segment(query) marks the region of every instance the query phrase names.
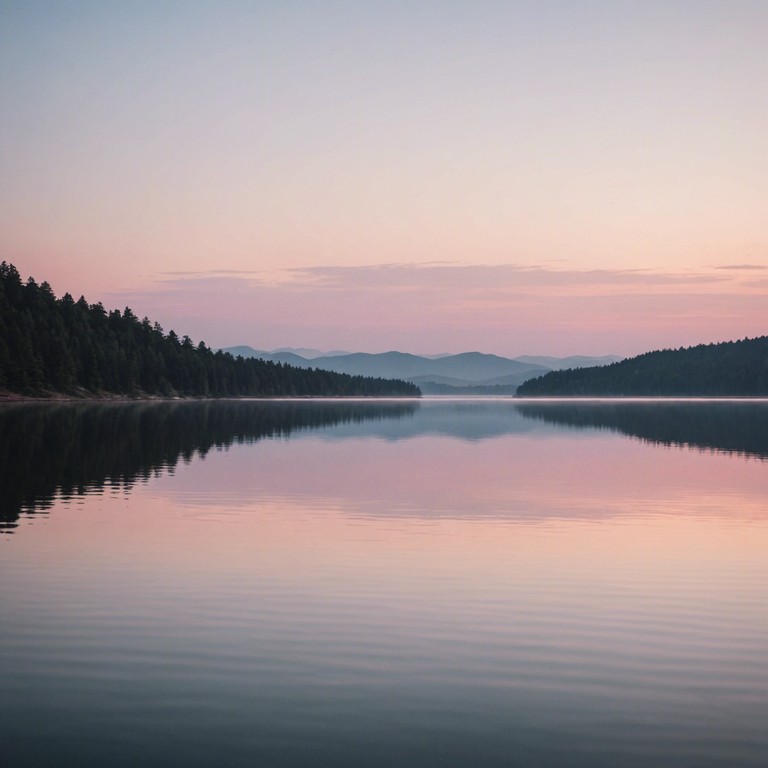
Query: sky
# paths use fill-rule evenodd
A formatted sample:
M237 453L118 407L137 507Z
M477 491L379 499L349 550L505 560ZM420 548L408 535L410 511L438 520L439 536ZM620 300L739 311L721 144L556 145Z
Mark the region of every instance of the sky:
M768 324L768 0L574 0L314 2L0 0L0 258L62 293L134 312L212 346L294 347L375 352L445 353L475 350L503 355L635 354L654 349L764 335Z

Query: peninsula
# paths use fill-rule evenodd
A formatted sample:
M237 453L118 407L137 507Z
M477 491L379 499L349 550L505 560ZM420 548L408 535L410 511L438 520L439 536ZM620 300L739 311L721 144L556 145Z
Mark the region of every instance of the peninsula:
M403 381L300 368L261 359L249 359L210 349L203 341L196 344L187 336L180 337L172 330L166 334L159 324L137 317L130 308L107 311L101 303L89 304L82 295L77 301L68 293L57 299L47 281L39 284L31 277L24 283L15 267L4 261L0 265L0 393L4 398L27 397L335 397L383 396L418 397L421 393L416 385Z
M554 396L601 397L644 396L651 397L757 397L768 396L768 336L763 337L650 352L605 366L552 371L531 379L518 386L517 397L549 397Z

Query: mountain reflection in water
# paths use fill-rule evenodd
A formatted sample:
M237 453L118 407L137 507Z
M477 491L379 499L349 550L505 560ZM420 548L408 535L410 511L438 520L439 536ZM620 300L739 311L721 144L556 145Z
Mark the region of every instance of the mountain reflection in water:
M0 528L11 531L21 515L48 509L56 498L86 494L110 486L129 490L135 482L145 482L153 475L172 471L180 460L189 463L195 454L205 456L210 450L277 437L286 437L320 429L330 439L373 437L395 441L433 434L461 440L483 440L514 434L542 431L605 429L657 444L684 446L768 459L768 401L675 401L524 402L501 399L469 401L438 400L404 403L400 401L211 401L116 403L25 404L0 407Z

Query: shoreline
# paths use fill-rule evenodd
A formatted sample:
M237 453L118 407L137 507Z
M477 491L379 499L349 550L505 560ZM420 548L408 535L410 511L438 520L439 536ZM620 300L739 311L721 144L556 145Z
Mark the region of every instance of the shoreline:
M121 402L163 400L210 399L214 398L172 396L148 395L129 396L112 393L90 393L84 394L48 393L40 395L30 395L2 390L0 390L0 405L7 403L48 402L59 402L63 403L74 402L108 402L112 401Z
M28 395L0 390L0 406L16 404L53 403L67 404L78 403L130 403L153 402L187 402L237 400L353 400L358 401L381 400L394 400L398 401L421 400L422 396L408 395L240 395L209 396L201 395L182 396L178 395L126 395L110 393L76 395L60 393L50 393L43 395Z
M453 400L472 401L505 400L520 405L528 404L584 403L680 402L767 401L767 395L657 395L653 396L631 395L526 396L502 395L423 395L419 396L405 395L232 395L216 396L194 395L152 395L148 394L130 395L111 393L95 393L85 392L81 394L51 393L40 395L29 395L0 389L0 406L22 404L133 403L166 403L216 401L284 401L288 400L363 401L383 400L406 401L449 401Z

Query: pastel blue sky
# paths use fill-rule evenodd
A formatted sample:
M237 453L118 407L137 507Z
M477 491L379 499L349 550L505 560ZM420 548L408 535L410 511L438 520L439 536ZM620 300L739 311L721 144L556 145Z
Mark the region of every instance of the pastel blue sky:
M473 349L502 353L621 353L764 333L768 324L768 284L759 270L768 266L768 68L765 63L768 4L762 0L525 2L9 2L0 1L0 257L55 288L121 307L128 297L136 312L216 345L349 347L374 351L395 347L422 352Z

